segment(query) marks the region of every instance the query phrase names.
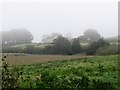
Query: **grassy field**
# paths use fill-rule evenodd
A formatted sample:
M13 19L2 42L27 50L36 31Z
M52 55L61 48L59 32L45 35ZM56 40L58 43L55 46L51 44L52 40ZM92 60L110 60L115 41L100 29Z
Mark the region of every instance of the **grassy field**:
M19 88L49 88L53 89L68 88L74 88L74 90L94 90L113 90L113 88L117 90L119 90L118 87L118 55L104 56L97 56L89 58L90 57L81 57L71 56L51 56L47 55L49 56L9 56L5 60L12 64L17 65L16 67L20 69L16 71L20 72L20 76L17 82L16 82ZM16 66L11 66L11 69ZM20 64L27 64L25 65L18 65ZM75 59L70 60L72 58L71 57ZM38 63L36 64L31 64L33 63ZM61 60L63 61L58 61ZM13 63L12 61L13 59Z

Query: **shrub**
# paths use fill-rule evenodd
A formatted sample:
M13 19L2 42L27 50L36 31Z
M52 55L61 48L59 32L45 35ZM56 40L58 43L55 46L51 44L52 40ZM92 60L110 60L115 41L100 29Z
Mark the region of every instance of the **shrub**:
M109 43L108 42L103 40L104 39L99 39L98 41L94 42L92 42L86 53L88 55L92 55L96 54L98 49L102 47L109 46Z
M58 37L58 38L53 40L52 50L53 54L61 54L66 55L71 54L72 50L71 52L71 44L67 38L60 36L62 37Z
M7 62L4 61L4 59L2 59L2 63L3 61L2 66L2 89L7 89L18 88L18 80L20 75L19 71L20 70L16 67L13 68L9 66Z
M117 44L113 44L111 45L106 47L102 47L98 49L96 54L99 55L109 55L118 54L119 53L118 50L118 45Z

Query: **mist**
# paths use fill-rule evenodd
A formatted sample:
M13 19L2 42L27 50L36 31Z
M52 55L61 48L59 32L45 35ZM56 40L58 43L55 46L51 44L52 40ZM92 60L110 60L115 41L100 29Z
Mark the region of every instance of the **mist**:
M117 3L109 2L98 2L100 3L94 2L59 2L61 3L53 2L42 2L36 3L38 2L30 3L28 2L24 3L20 2L22 3L3 3L2 6L2 26L1 30L6 31L13 29L19 29L24 28L28 30L33 34L34 38L33 42L37 42L41 41L43 36L47 34L49 35L55 32L60 34L65 35L68 33L72 33L72 37L77 37L83 34L86 29L94 29L98 31L103 37L106 37L117 36L118 32L118 8Z

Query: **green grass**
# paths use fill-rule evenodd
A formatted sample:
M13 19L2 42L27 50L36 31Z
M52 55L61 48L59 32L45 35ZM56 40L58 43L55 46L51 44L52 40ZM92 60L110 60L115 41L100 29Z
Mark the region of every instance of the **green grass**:
M20 70L21 74L18 81L18 87L21 88L55 88L53 89L62 88L72 88L76 89L80 88L83 90L84 87L84 89L93 88L96 90L96 89L109 90L116 88L116 90L118 90L118 69L118 55L113 55L109 56L103 56L88 58L83 58L75 60L75 59L70 60L58 61L50 61L47 63L36 64L28 65L22 65L17 67L21 69Z

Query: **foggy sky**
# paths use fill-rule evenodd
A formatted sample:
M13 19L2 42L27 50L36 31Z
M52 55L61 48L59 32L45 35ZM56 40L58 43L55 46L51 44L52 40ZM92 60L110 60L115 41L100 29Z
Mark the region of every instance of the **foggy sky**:
M2 26L1 30L9 30L19 28L25 28L29 30L34 36L34 41L39 41L41 40L43 35L48 34L50 34L54 32L59 32L57 33L65 34L69 32L71 32L73 37L75 37L79 36L83 34L85 30L90 28L92 29L96 29L101 35L105 37L116 36L118 33L118 8L117 3L109 2L98 2L100 3L94 2L58 2L60 3L54 2L38 2L40 3L35 2L31 3L27 2L28 3L3 3L2 6Z

